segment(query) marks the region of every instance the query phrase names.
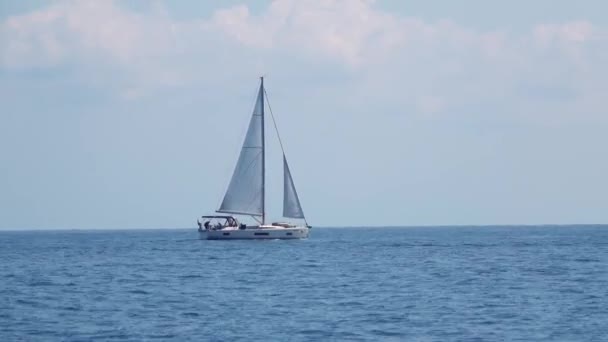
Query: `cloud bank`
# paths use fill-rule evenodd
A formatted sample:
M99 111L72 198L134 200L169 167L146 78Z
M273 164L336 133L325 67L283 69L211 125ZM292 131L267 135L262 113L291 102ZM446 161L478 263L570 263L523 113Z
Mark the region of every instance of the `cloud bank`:
M7 71L73 65L79 78L119 88L124 96L145 96L151 88L188 86L203 78L222 78L221 69L231 69L231 75L282 72L295 79L316 73L338 74L357 84L346 86L349 91L392 103L405 102L422 115L432 115L446 111L466 111L475 101L499 103L518 97L536 105L545 102L556 103L556 98L566 98L588 108L589 115L599 116L590 109L599 103L597 87L605 85L606 68L598 62L607 55L605 30L586 21L559 23L540 23L523 35L506 31L480 32L447 20L432 22L383 11L370 0L336 0L314 1L277 0L258 13L254 13L245 5L216 9L210 17L186 20L174 20L161 5L157 4L138 12L124 8L119 1L61 1L34 12L8 18L1 24L0 63ZM534 110L530 106L517 112Z

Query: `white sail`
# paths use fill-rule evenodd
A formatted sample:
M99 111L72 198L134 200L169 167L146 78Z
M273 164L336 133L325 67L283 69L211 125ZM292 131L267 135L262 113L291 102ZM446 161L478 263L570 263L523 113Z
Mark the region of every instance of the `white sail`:
M220 207L217 212L237 214L246 214L259 216L263 216L264 212L264 136L263 128L264 122L264 95L263 84L261 84L249 126L232 178Z
M284 190L283 213L283 217L290 218L297 218L304 219L304 214L302 209L300 203L291 174L289 168L285 155L283 155L284 167Z

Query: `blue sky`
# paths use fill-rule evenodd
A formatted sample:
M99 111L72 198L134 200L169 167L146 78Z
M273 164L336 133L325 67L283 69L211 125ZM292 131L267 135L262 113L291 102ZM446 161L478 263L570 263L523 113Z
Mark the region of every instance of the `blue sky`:
M605 89L608 85L608 11L605 1L528 1L492 2L477 0L455 2L334 0L318 1L26 1L0 3L0 229L55 228L143 228L192 226L197 216L215 211L227 186L252 109L259 75L267 75L267 87L304 210L312 225L390 225L604 223L608 221L608 160L603 156L608 145ZM282 166L275 136L269 138L269 211L273 217L280 214Z

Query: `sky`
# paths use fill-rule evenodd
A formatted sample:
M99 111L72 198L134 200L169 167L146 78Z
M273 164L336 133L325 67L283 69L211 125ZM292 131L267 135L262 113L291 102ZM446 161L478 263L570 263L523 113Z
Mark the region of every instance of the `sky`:
M197 217L216 211L230 179L254 104L259 76L263 76L304 211L312 226L379 226L608 223L608 194L608 111L608 1L590 0L485 1L295 0L253 1L52 1L0 1L0 229L193 228ZM271 219L281 215L282 162L276 136L268 133L268 209Z

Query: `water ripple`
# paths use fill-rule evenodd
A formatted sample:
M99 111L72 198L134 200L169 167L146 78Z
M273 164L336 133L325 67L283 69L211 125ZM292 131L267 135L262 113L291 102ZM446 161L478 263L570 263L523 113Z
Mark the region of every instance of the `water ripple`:
M11 260L0 264L0 341L96 340L119 341L157 340L162 341L240 340L249 341L287 340L292 341L344 340L353 341L458 341L608 341L608 297L605 292L608 287L608 229L601 227L581 228L535 227L445 228L315 229L311 239L300 241L200 241L194 230L55 232L22 232L0 233L0 260Z

